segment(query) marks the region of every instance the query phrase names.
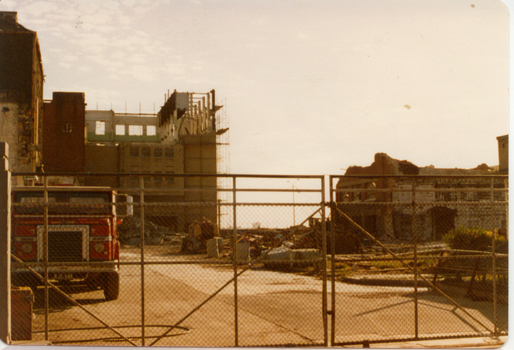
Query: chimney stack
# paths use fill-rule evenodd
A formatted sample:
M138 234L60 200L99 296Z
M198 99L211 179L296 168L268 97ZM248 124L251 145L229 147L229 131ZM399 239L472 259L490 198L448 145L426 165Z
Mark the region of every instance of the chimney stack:
M18 23L17 12L9 11L0 11L0 20L8 22L17 23Z

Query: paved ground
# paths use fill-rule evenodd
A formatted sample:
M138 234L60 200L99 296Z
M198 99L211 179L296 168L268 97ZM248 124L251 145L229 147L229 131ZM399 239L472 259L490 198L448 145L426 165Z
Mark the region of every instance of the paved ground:
M159 263L145 267L145 294L141 294L141 268L137 265L122 266L122 284L119 300L106 302L101 291L73 294L86 309L138 345L142 345L141 323L145 321L145 346L149 344L190 313L188 318L155 345L162 346L201 346L230 347L235 346L235 287L232 282L197 311L192 312L234 277L232 266L203 265L208 260L200 256L181 256L157 249L149 258ZM244 273L237 280L237 318L238 346L322 345L324 337L322 318L323 284L318 278L258 268ZM336 283L336 343L355 342L357 347L368 341L371 347L386 347L375 342L392 338L404 339L413 337L415 312L412 287L367 286ZM444 334L477 334L492 326L491 304L486 302L474 302L463 298L457 300L472 317L442 298L423 288L418 296L420 302L418 312L420 338ZM79 308L54 294L49 317L50 341L55 344L116 346L125 346L130 344ZM34 327L34 340L44 340L44 316L40 304L36 304ZM397 342L389 344L393 347L426 347L430 342ZM466 339L449 339L432 343L440 347L461 343L475 344ZM125 261L138 259L138 251L125 249L122 254ZM193 260L203 264L162 264L163 261ZM507 308L499 310L499 324L507 324ZM488 337L476 341L477 346L490 345ZM141 306L142 296L145 300L144 321Z

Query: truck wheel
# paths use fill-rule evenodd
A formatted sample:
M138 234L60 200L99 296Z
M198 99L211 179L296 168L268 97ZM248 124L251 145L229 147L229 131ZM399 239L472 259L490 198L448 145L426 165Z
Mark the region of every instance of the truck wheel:
M115 272L117 273L109 273L104 275L104 288L103 288L106 301L110 301L115 300L118 298L119 294L119 273Z

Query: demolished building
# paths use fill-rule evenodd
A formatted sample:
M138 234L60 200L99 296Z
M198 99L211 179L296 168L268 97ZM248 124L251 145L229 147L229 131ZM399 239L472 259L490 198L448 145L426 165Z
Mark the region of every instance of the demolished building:
M221 111L222 105L216 104L215 89L205 93L185 92L166 93L163 105L158 113L148 114L91 110L86 110L85 92L53 92L51 100L43 100L44 75L40 48L37 33L27 29L18 23L16 12L1 11L0 17L0 106L2 114L0 120L0 140L9 144L9 159L10 169L15 172L88 173L107 173L115 175L93 177L53 176L48 179L50 185L56 184L102 186L109 186L121 191L140 187L140 179L146 189L152 189L145 196L145 202L187 203L195 202L200 204L185 212L184 206L176 205L181 209L156 212L147 209L146 216L175 230L184 232L192 222L206 218L214 223L219 221L218 205L220 180L214 176L172 176L186 174L213 175L229 172L226 160L228 156L228 117ZM32 185L41 180L34 177L24 180L16 177L12 180L18 185Z
M496 207L484 205L479 207L460 205L464 202L483 201L507 201L506 192L495 191L493 196L489 190L493 185L495 189L505 189L507 185L502 179L485 178L484 175L498 174L498 171L483 164L473 169L443 169L432 166L419 167L408 161L394 159L383 153L376 153L372 164L366 167L354 166L348 168L344 176L340 178L337 184L336 201L341 209L358 224L376 237L386 240L408 240L412 238L412 230L413 215L416 215L416 227L420 241L440 240L445 233L461 225L468 227L480 227L487 230L498 229L507 230L507 214L503 209L491 216ZM415 214L411 204L414 200L417 205ZM345 222L336 216L336 220L344 227ZM412 192L414 182L416 192L414 199Z
M42 119L43 97L43 84L44 78L40 47L37 33L26 28L17 22L17 12L0 12L0 107L1 111L0 122L0 140L9 144L9 162L11 171L28 172L33 172L42 164Z
M117 113L113 111L86 110L85 171L127 174L145 173L143 180L145 189L161 189L167 191L155 191L145 194L145 201L153 203L198 203L198 206L180 206L164 211L158 207L146 209L145 214L150 220L171 227L183 233L192 222L205 218L215 223L219 222L217 206L219 180L215 177L197 177L169 176L175 174L190 174L215 175L221 172L219 150L222 145L227 143L221 140L227 130L220 127L227 122L217 112L223 107L215 104L215 90L205 93L181 92L176 91L166 97L165 103L157 114L139 114ZM122 189L139 188L139 178L135 176L86 178L86 185L107 185ZM138 201L138 195L134 194L134 200Z

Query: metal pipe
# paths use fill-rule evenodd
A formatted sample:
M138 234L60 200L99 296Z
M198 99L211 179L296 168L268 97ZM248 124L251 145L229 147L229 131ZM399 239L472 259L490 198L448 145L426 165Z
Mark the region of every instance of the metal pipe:
M377 244L394 257L403 265L412 272L414 273L413 268L406 263L399 257L393 252L378 240L372 235L359 225L345 213L339 209L337 210L341 215L361 232L368 236L370 238ZM492 332L489 328L473 316L439 288L423 276L421 274L419 277L423 280L432 288L448 300L455 306L488 331Z
M497 233L495 229L495 219L494 200L494 179L491 179L491 213L492 227L491 225L492 231L492 254L493 276L493 315L494 331L494 335L498 335L498 323L497 300L497 268L496 245Z
M175 174L176 177L220 177L231 178L235 177L240 178L257 178L261 179L270 178L295 179L293 178L308 179L319 179L323 177L319 175L299 175L259 174L212 174L190 173L188 174ZM86 177L111 176L118 176L122 175L127 177L132 176L152 174L154 173L127 173L121 174L117 172L90 173L86 172L47 172L43 173L25 172L17 172L12 174L13 177L20 176L29 176L33 175L40 176L76 176L80 177L82 176Z
M323 269L322 298L322 306L323 310L322 314L324 330L324 346L328 346L328 324L327 301L327 258L326 235L326 221L325 198L325 180L323 177L321 180L321 206L322 242ZM333 240L331 244L334 244Z
M418 241L417 230L416 207L416 192L417 182L418 181L414 180L411 187L412 191L412 222L413 244L413 261L414 265L413 269L414 275L414 307L415 329L415 339L418 339L419 326L418 303L418 280L417 257L417 247Z
M163 334L155 339L149 346L151 346L164 337L172 330L184 321L199 309L231 283L236 281L237 277L238 277L251 268L252 261L258 261L262 258L258 257L250 262L247 267L243 268L243 270L235 275L232 279L219 288L216 292L211 295L199 305ZM313 216L319 212L319 210L317 210L301 223L299 226L301 226L306 222ZM286 237L283 237L279 242L275 243L275 247L281 244ZM237 323L236 325L236 342L237 340L237 332L238 334ZM295 228L291 234L297 230ZM236 221L234 218L234 224ZM234 203L235 206L235 200Z
M220 236L221 218L221 199L218 199L217 202L217 236Z
M141 276L141 330L142 346L145 346L145 287L145 267L144 250L145 240L144 217L144 177L140 175L139 179L140 185L140 217L141 223L140 240L140 244Z
M332 178L330 178L330 195L332 224L331 231L331 287L331 341L330 346L334 346L335 341L336 323L336 294L335 271L335 237L336 217L335 204Z
M221 287L214 293L212 294L199 305L196 307L174 325L167 330L167 331L155 339L149 346L153 345L161 339L165 337L171 331L176 328L183 322L198 310L204 305L218 294L226 287L235 280L239 276L249 269L249 267L246 267L239 273Z
M233 197L233 257L234 279L233 277L234 283L234 305L235 311L234 318L235 330L234 328L235 334L235 346L238 347L238 299L237 260L237 225L236 208L237 210L236 195L237 190L236 187L236 177L233 177L232 185Z
M124 336L97 316L93 313L89 311L83 306L74 299L67 294L62 291L56 286L50 282L33 269L27 266L27 269L34 274L41 280L45 280L51 288L52 288L67 299L87 313L105 326L130 343L135 346L138 344L133 343L131 340ZM11 254L11 258L22 264L27 265L27 264L13 254Z
M48 268L48 223L49 209L48 186L48 177L43 177L44 211L44 226L43 249L44 278L44 297L45 319L45 340L49 341L49 300L48 285L49 281Z

